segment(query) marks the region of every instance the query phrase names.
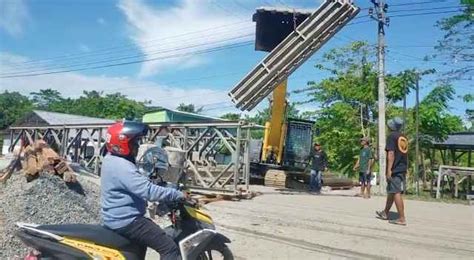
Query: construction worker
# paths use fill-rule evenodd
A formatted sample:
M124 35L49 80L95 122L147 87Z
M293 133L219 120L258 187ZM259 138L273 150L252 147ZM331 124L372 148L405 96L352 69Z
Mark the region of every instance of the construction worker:
M374 162L371 148L369 146L369 140L366 136L360 139L361 146L362 146L360 150L359 157L353 169L355 171L359 168L359 182L361 186L361 190L360 195L364 198L370 198L370 192L372 175L371 174L371 168Z
M160 253L160 259L181 259L179 248L175 242L156 224L148 218L144 217L147 206L147 201L177 201L185 199L186 194L174 189L159 186L154 184L146 177L140 174L135 162L139 147L139 141L148 132L148 126L142 123L126 121L116 123L108 128L106 142L108 153L103 160L101 175L101 212L104 225L141 246L144 260L147 246Z
M327 156L325 152L321 149L321 145L318 141L314 145L314 149L311 150L310 157L311 162L310 183L310 192L315 192L316 194L320 194L321 189L322 185L322 172L327 170Z
M388 220L389 212L394 202L395 202L396 207L399 214L399 218L390 222L391 224L406 225L406 221L403 202L402 195L406 190L406 177L408 162L407 154L408 150L408 140L404 135L399 132L403 124L403 119L396 117L388 121L387 125L391 132L387 139L386 145L387 159L386 173L387 185L387 197L385 209L382 211L375 211L379 219Z

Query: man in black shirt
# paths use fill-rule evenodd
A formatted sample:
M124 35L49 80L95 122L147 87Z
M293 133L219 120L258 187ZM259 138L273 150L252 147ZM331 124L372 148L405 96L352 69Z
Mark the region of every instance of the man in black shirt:
M317 142L314 145L314 149L312 149L310 155L310 159L312 162L311 166L310 183L310 192L315 192L318 194L320 193L322 182L322 172L326 170L327 170L327 156L325 152L321 149L321 144Z
M406 175L408 164L407 154L408 150L408 141L406 137L399 132L403 124L403 120L397 117L388 122L387 124L391 132L387 139L386 145L387 159L386 177L387 181L387 198L385 210L376 212L379 218L386 220L388 219L388 214L394 201L399 215L399 219L389 222L393 224L406 225L406 221L402 196L406 189Z

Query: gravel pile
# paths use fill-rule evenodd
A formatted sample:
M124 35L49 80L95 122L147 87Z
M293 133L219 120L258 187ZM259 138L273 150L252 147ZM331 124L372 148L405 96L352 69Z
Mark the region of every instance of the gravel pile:
M78 176L78 184L68 185L59 177L50 175L43 175L31 182L27 183L24 176L19 174L14 174L5 184L0 186L0 259L20 259L29 251L14 234L16 229L15 222L22 222L40 224L55 224L78 223L97 224L100 220L100 187Z

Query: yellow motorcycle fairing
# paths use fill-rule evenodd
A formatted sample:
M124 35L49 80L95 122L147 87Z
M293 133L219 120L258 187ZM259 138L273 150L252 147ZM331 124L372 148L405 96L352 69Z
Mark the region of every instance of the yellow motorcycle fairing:
M212 225L213 223L212 218L208 215L206 214L202 211L198 209L192 207L186 206L184 206L185 209L188 214L193 218L205 223L210 224Z
M119 251L115 249L110 248L98 245L87 241L70 238L65 238L59 242L80 250L84 252L90 256L94 259L109 260L126 260L125 256Z

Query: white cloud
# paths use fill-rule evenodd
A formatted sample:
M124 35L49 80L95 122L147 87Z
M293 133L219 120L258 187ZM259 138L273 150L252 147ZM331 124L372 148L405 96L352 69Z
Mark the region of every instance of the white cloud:
M141 101L148 100L152 101L152 105L158 105L170 108L175 108L181 103L192 103L199 107L202 106L214 107L220 102L229 100L227 91L215 90L201 86L189 86L185 88L173 87L158 84L150 81L131 79L127 77L91 76L78 73L65 73L61 74L47 75L32 77L6 78L0 78L0 91L17 91L26 95L33 92L48 88L54 89L59 91L66 97L78 97L85 91L97 90L106 93L112 93L119 92L133 99ZM6 53L0 53L0 71L5 71L12 70L13 65L28 61L27 58Z
M11 35L16 36L20 35L23 31L23 26L30 18L27 6L24 0L16 0L12 1L6 0L2 0L4 1L0 1L0 29L4 30Z
M247 14L242 15L235 9L225 7L228 1L192 0L180 0L177 5L163 9L154 8L141 0L120 0L119 7L126 16L130 31L130 37L147 58L155 58L172 55L180 55L191 52L204 50L252 39L252 37L242 38L237 37L253 33L253 28L250 9ZM193 55L194 56L178 57L172 59L160 60L144 63L141 69L140 76L145 77L157 74L161 69L192 67L203 63L207 60L201 56Z
M98 24L104 26L102 25L106 25L106 20L104 18L100 17L97 19L97 22Z
M79 50L83 52L89 52L90 50L90 48L86 45L81 43L80 45L79 43Z

